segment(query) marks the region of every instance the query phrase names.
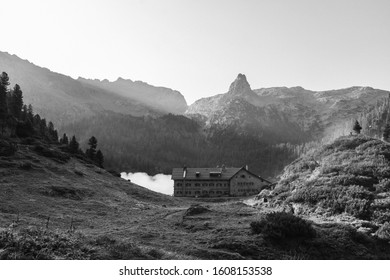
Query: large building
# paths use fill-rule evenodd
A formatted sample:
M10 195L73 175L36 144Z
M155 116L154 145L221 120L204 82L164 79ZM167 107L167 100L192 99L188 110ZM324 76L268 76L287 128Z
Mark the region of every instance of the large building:
M264 188L272 183L251 172L246 167L238 168L185 168L174 168L172 174L172 180L174 180L174 196L181 197L207 197L230 196L246 196L258 194Z

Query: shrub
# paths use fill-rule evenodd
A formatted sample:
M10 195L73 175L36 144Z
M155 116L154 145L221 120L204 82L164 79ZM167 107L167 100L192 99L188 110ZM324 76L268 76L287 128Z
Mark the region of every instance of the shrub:
M390 223L388 222L387 222L381 226L376 233L377 236L382 239L390 241Z
M263 218L259 221L255 221L250 224L253 233L258 234L262 234L266 237L278 240L282 239L299 238L312 238L316 236L316 232L313 228L311 223L305 220L290 213L282 212L274 212L268 214Z
M19 168L24 170L28 170L32 169L32 165L31 162L22 162L19 166Z
M116 177L121 177L121 174L115 170L108 170L109 173Z
M15 144L4 140L0 139L0 156L11 156L15 154L17 150L17 148Z
M70 156L69 155L59 151L52 149L49 148L45 146L40 145L36 145L34 148L35 151L39 154L45 157L50 158L58 162L63 163L67 162L70 158Z
M0 259L89 259L91 251L83 245L84 243L83 237L78 235L71 235L66 233L54 232L49 232L37 229L25 229L19 232L4 231L0 232L0 249L5 248L0 255Z

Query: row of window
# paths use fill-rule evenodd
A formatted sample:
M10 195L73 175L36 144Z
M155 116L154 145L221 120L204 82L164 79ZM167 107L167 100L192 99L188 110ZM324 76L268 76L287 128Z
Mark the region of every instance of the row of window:
M193 195L205 195L222 194L227 195L230 193L227 191L223 191L225 192L219 191L193 191L195 192L189 191L176 191L176 194L180 194Z
M190 183L186 183L185 186L188 187L194 186L197 187L203 186L206 187L210 186L211 187L215 187L213 186L220 187L226 187L229 185L226 183L196 183L194 184ZM182 183L178 183L175 185L179 187L182 186L184 185Z
M258 190L254 189L239 189L238 192L243 193L260 192Z
M253 186L254 184L254 182L238 182L238 184L237 182L238 186Z

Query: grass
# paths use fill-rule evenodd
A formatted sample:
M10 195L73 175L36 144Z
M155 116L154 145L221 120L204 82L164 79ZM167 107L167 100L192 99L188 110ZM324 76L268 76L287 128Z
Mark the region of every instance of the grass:
M324 197L344 197L356 200L356 204L341 201L340 211L364 211L364 204L358 204L365 200L372 202L367 206L373 222L364 226L376 227L378 238L357 232L355 228L336 224L330 225L311 223L291 215L277 214L267 217L258 209L246 205L235 198L218 201L207 199L179 199L156 193L114 176L108 172L72 156L65 162L60 162L35 150L26 144L20 144L19 149L14 155L0 158L0 227L7 228L0 230L0 257L8 259L337 259L373 259L389 258L390 249L385 237L386 227L379 230L388 218L385 214L389 181L386 177L373 177L361 174L351 177L341 169L341 174L320 173L323 164L322 155L308 159L308 165L300 159L300 167L292 165L291 170L303 170L293 174L288 172L277 188L276 200L285 197L291 204L294 195L304 203L311 200L313 208L327 201ZM378 151L376 142L359 153L386 153L386 147ZM343 167L348 159L343 150L338 152L342 157L333 157ZM254 234L250 224L263 221L258 233ZM32 168L19 168L25 162L32 162ZM370 174L383 174L382 166ZM347 153L354 155L360 146ZM325 188L330 181L334 189ZM314 192L303 192L310 187ZM332 153L326 150L327 156L332 157ZM383 221L381 225L375 225L379 220ZM83 176L77 175L75 171L81 172ZM380 194L383 200L378 200Z

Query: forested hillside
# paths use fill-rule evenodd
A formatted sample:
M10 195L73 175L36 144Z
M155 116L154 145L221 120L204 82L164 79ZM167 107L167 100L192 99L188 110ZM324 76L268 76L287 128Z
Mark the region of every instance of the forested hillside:
M170 114L158 118L142 117L134 117L106 112L98 118L84 119L74 124L64 127L66 131L80 135L80 139L87 139L88 135L95 135L100 141L101 148L105 155L106 166L122 171L143 171L152 174L163 172L170 174L173 167L181 167L185 165L194 167L201 166L215 166L224 164L226 166L240 166L249 165L249 169L266 177L271 177L277 174L287 164L297 157L298 152L295 146L287 144L272 145L263 143L255 137L237 134L234 130L211 130L204 131L198 123L183 116L178 116Z

